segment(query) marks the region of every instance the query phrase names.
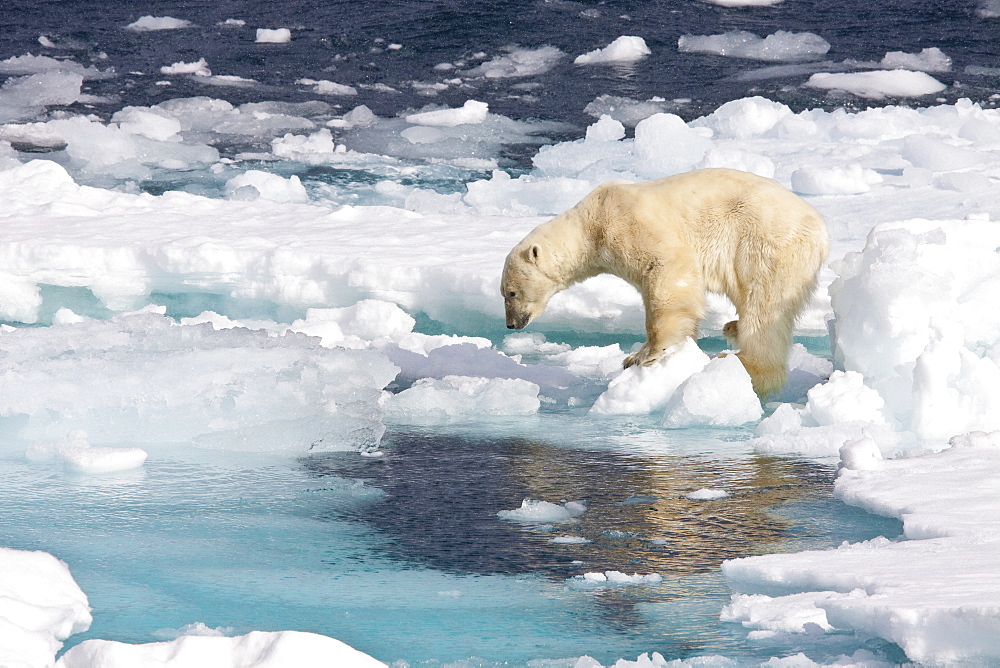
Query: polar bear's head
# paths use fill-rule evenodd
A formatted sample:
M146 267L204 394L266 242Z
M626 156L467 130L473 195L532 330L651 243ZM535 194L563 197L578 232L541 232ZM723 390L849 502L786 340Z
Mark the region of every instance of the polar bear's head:
M508 329L522 329L532 320L542 313L550 298L565 286L553 278L558 274L552 271L555 267L549 267L551 259L542 244L528 238L513 248L506 258L501 283L501 291L505 304L506 324Z

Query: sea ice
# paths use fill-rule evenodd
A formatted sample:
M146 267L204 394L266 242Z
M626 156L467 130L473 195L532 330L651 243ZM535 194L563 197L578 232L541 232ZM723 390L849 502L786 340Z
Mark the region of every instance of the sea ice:
M191 74L201 76L211 76L211 72L206 59L203 57L196 61L187 62L183 61L174 62L170 65L160 67L160 73L170 75L178 75Z
M731 354L724 357L718 357L708 362L703 368L686 379L669 398L664 409L664 425L673 428L700 426L722 427L727 426L737 426L760 419L763 413L759 399L753 390L750 377L739 358Z
M815 58L826 54L830 48L830 44L820 36L808 32L798 33L779 31L764 38L747 31L734 31L715 35L682 35L678 41L678 50L682 52L712 54L722 56L775 62L792 61Z
M535 49L511 49L507 55L498 56L476 67L464 72L465 77L483 77L488 79L536 76L550 70L565 54L558 48L551 46L543 46Z
M28 459L37 461L55 458L63 461L66 469L75 472L96 474L132 470L142 467L148 456L147 452L139 448L117 447L95 447L89 443L86 432L79 430L70 430L66 437L55 443L37 443L30 445L25 454Z
M532 382L516 378L489 378L462 376L446 376L440 379L430 378L421 378L409 388L387 398L385 405L387 419L398 421L417 421L441 419L468 418L475 416L527 415L536 413L540 405L538 396L539 386Z
M56 668L91 668L97 665L107 668L133 668L137 666L161 666L165 668L241 668L247 666L279 668L286 666L316 667L336 665L363 668L385 667L385 664L335 639L317 634L294 631L271 632L255 631L239 637L216 637L197 635L187 635L172 641L143 644L133 644L104 640L88 640L68 650L55 664Z
M661 361L647 366L634 366L623 370L611 380L606 391L601 394L590 409L591 414L613 415L622 414L646 414L663 409L671 397L686 380L709 364L709 358L690 337L675 350L667 353Z
M879 64L886 69L897 69L914 70L926 72L949 72L952 67L952 59L937 47L923 48L919 53L910 53L898 51L887 52Z
M322 95L347 96L354 96L358 94L357 88L327 80L318 80L306 78L297 79L295 83L312 87L314 93Z
M455 109L441 109L406 115L405 119L408 123L416 125L453 127L461 125L482 123L486 119L488 112L488 104L473 100L467 100L461 108Z
M924 72L899 69L884 71L856 72L846 73L814 73L804 85L811 87L832 90L842 90L865 98L879 100L889 97L919 97L929 95L943 91L947 86Z
M718 500L730 496L730 493L724 490L703 488L687 494L685 496L688 500L703 501L707 501Z
M59 441L72 429L84 429L93 443L155 443L192 441L204 447L243 450L371 449L377 447L383 431L379 401L382 390L399 371L382 353L321 348L318 340L292 333L277 337L240 328L216 330L209 325L178 325L158 313L147 312L44 328L0 332L0 347L7 355L0 381L0 417L16 420L20 438L45 442ZM134 459L119 453L81 449L66 460L84 469L116 467Z
M138 32L148 32L180 29L190 27L193 23L188 20L175 18L167 16L159 17L149 15L145 15L132 23L127 25L126 29Z
M652 53L643 38L636 36L620 36L604 48L600 48L580 55L573 62L577 65L587 65L605 63L624 63L637 61Z
M898 517L903 522L904 536L895 540L881 538L828 550L737 559L723 563L723 572L736 590L767 595L773 598L735 598L729 614L736 620L761 619L764 605L778 621L767 623L791 632L795 619L808 620L833 633L848 631L874 635L898 644L912 661L935 664L991 663L1000 658L1000 619L996 605L1000 592L995 566L998 544L996 479L1000 474L1000 434L979 432L952 439L951 447L941 452L879 462L871 443L854 443L844 449L842 467L835 485L835 495L844 501L881 515ZM819 623L816 608L825 612L827 625ZM803 623L803 633L815 628Z
M256 43L265 43L276 44L289 43L291 40L291 31L287 28L280 28L274 29L258 28L256 31Z
M0 547L0 665L29 668L53 665L57 651L61 648L63 640L90 627L92 619L87 598L73 578L66 564L47 553L22 551Z
M586 590L623 587L641 585L652 586L659 585L662 581L662 576L656 573L646 574L635 574L629 575L620 571L611 570L603 572L589 572L572 578L567 581L568 585L573 588Z
M571 501L558 504L540 500L524 499L520 508L512 510L501 510L496 515L502 519L518 522L544 524L565 522L581 515L588 510L583 502Z
M280 175L259 170L249 170L227 181L224 187L225 194L228 198L253 201L259 197L276 202L308 202L309 198L305 188L297 175L293 175L286 179Z

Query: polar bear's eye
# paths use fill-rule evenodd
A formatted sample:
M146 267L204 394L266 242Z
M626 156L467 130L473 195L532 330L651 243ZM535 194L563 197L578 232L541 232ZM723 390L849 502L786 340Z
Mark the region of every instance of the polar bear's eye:
M507 296L508 298L512 298L512 299L517 297L517 292L515 291L508 291Z

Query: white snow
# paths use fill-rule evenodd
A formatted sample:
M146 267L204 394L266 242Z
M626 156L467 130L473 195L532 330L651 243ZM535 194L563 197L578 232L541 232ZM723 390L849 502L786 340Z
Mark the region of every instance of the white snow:
M529 415L536 413L540 405L538 397L539 386L529 381L517 378L491 378L460 376L446 376L440 379L422 378L409 388L389 397L385 406L387 417L397 421L424 420L446 418L468 418L475 416Z
M612 415L635 413L642 414L663 409L671 397L684 382L709 364L709 358L690 337L675 350L668 350L662 360L654 364L645 366L633 366L623 370L611 380L606 391L599 396L590 410L591 414Z
M638 36L621 36L606 46L577 56L573 63L577 65L587 65L605 63L625 63L637 61L652 53L644 39Z
M781 31L762 37L747 31L733 31L714 35L682 35L678 41L678 50L682 52L712 54L720 56L774 62L790 62L814 58L825 55L830 50L830 44L820 36L809 32L798 33Z
M56 668L89 668L98 665L108 668L130 668L136 666L162 666L166 668L240 668L246 666L272 667L291 666L315 667L335 665L377 668L385 664L335 639L317 634L294 631L271 632L255 631L245 635L234 637L218 637L199 635L186 635L173 641L142 644L132 644L103 640L87 640L66 652L56 664Z
M281 337L241 328L215 330L211 325L179 325L158 313L149 311L102 320L91 320L46 328L24 328L0 333L0 347L6 355L0 378L0 416L24 418L20 437L39 442L58 442L73 430L84 430L90 443L165 443L192 440L201 447L240 450L287 450L370 449L377 446L384 430L379 394L399 371L381 352L322 348L318 340L288 332ZM53 450L70 466L89 471L131 468L140 463L141 453L87 448L75 443L62 443Z
M74 634L85 631L90 627L92 619L87 598L74 580L67 565L48 553L21 551L0 547L0 665L16 668L30 668L53 665L56 653L62 646L62 641Z
M1000 471L1000 432L975 432L952 439L951 447L937 454L881 461L869 445L853 444L844 451L843 467L836 482L835 495L847 503L902 520L905 534L897 539L881 538L832 550L745 558L723 563L723 572L737 590L760 594L752 597L737 597L723 616L768 628L809 633L817 629L835 634L850 631L880 637L898 644L912 661L933 664L981 664L994 662L1000 654L1000 615L996 604L1000 596L1000 581L996 576L996 556L1000 551L996 481ZM859 457L858 449L867 450L869 456ZM764 616L777 620L762 623Z
M682 383L667 401L664 412L664 424L669 427L678 428L697 426L736 426L759 420L763 413L759 399L753 390L750 377L739 358L731 354L724 357L718 357L708 362L703 369L693 374Z

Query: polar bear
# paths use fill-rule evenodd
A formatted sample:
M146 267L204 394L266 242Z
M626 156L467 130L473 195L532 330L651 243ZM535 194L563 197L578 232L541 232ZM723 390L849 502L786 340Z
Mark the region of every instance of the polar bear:
M739 346L738 355L752 379L755 391L763 398L783 387L795 320L815 288L817 274L826 258L829 242L824 220L809 204L771 179L731 169L703 169L646 182L615 181L599 186L569 210L538 226L511 250L505 261L501 283L508 329L522 329L543 311L551 296L577 282L602 273L615 274L638 288L644 303L647 340L639 350L625 358L623 366L648 365L660 360L688 337L695 337L705 308L705 291L726 294L735 306L740 319L727 324L723 332Z

